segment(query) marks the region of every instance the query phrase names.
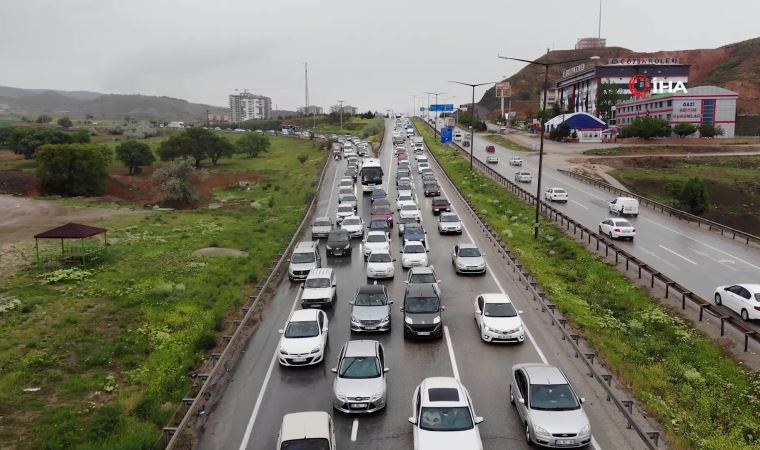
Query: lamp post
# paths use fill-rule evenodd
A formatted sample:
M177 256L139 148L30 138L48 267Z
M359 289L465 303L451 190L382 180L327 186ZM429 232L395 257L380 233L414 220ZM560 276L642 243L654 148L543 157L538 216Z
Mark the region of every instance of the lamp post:
M340 103L340 126L341 132L343 129L343 103L346 101L342 100L337 101Z
M485 85L494 84L493 82L477 83L470 83L455 81L449 81L449 82L463 85L472 87L472 103L471 103L474 115L472 113L470 118L474 117L476 119L472 119L470 130L471 128L470 137L470 170L473 171L473 161L474 141L474 137L475 133L474 126L475 123L479 122L479 118L477 115L477 110L475 106L474 99L474 94L475 88L481 86Z
M539 236L539 228L540 224L539 220L541 203L541 197L542 165L545 128L546 102L548 95L548 75L549 67L551 66L588 60L598 60L600 56L592 56L587 58L583 58L552 62L540 62L536 60L528 60L498 55L498 58L523 62L543 66L545 70L544 76L543 101L541 119L541 132L540 137L539 160L537 185L536 196L535 219L534 228L534 239L537 240Z
M434 104L438 105L438 96L440 95L447 94L444 92L426 92L426 94L435 96L435 102ZM438 115L436 115L436 119L434 122L434 138L437 134L437 119ZM429 105L428 108L429 110Z

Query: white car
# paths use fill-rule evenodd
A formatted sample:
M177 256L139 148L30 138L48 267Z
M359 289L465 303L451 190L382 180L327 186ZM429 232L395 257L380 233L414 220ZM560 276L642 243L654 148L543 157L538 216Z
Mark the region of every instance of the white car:
M384 231L369 231L367 234L362 244L364 257L368 257L373 251L383 251L388 252L390 248L390 239Z
M302 412L286 414L283 418L280 430L278 436L277 449L316 448L324 450L336 450L336 442L332 419L328 413L320 411L315 411L311 412Z
M607 236L611 239L618 239L625 238L633 240L636 234L636 229L628 220L616 218L609 218L600 222L598 229L599 233Z
M353 205L349 204L339 204L337 210L336 217L336 221L339 225L346 217L353 216L356 214L356 210L355 210Z
M337 281L336 276L332 268L317 268L310 270L302 286L301 301L302 308L323 307L330 307L334 306L337 295Z
M361 217L357 216L348 216L341 222L340 227L348 232L350 237L364 237L364 233L365 227L364 223Z
M393 262L395 261L391 256L388 250L380 250L371 252L367 258L366 273L368 279L390 278L394 278L394 267Z
M409 177L402 177L397 180L397 185L407 184L413 188L414 186L413 180Z
M421 267L428 266L429 262L427 254L428 251L420 241L406 241L401 251L402 267L406 269L413 267Z
M532 181L532 177L530 173L531 172L520 171L515 174L515 182L520 183L531 183Z
M490 164L498 164L499 160L497 156L495 156L491 155L486 158L486 162Z
M399 198L402 197L413 197L413 191L410 189L404 189L402 188L397 191Z
M418 173L421 174L424 170L425 169L430 169L429 163L425 162L421 162L417 164L418 169Z
M421 213L419 209L415 203L407 204L402 205L399 211L399 218L414 218L419 221L421 217Z
M514 156L510 158L509 164L512 166L522 166L523 162L523 161L520 157Z
M412 405L412 415L408 420L413 426L413 446L415 450L438 450L445 449L468 450L482 450L483 446L477 426L485 420L481 417L476 416L472 408L472 401L466 388L456 378L444 377L431 377L424 379L414 391Z
M328 338L328 319L325 311L314 309L301 309L292 312L285 325L284 329L278 330L281 335L279 344L278 359L280 364L284 366L300 366L317 364L324 359L324 351Z
M404 195L399 195L399 196L396 202L397 206L397 209L400 209L405 205L409 204L416 205L416 202L413 196L414 195L404 193ZM410 192L412 191L407 191Z
M721 286L715 289L714 298L716 305L723 305L740 315L743 320L760 320L760 284L737 284L733 285Z
M568 202L568 194L566 190L562 188L548 188L545 192L544 196L546 201L552 202L556 201L561 202Z
M341 350L337 366L331 370L336 375L333 385L333 408L348 414L355 413L368 414L385 408L387 391L386 374L390 369L386 366L384 347L379 342L372 340L348 340ZM299 449L309 450L313 447L299 447Z
M510 299L506 294L496 293L485 293L477 296L474 305L475 322L480 332L481 339L486 342L492 342L496 343L505 342L516 342L520 343L524 342L525 336L523 323L520 317L521 311L516 310Z
M460 219L456 213L450 212L442 212L438 218L438 223L437 227L440 234L445 234L449 233L460 234L462 233L462 224Z

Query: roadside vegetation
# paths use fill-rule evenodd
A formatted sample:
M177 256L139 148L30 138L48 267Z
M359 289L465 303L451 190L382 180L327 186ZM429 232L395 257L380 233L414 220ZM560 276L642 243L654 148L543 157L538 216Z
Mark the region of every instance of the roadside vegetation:
M699 145L685 145L677 144L655 145L632 145L617 147L590 149L583 152L584 155L593 156L634 156L680 154L725 153L755 152L760 151L760 146L743 146L746 144L760 144L760 141L753 138L733 139L731 143L722 143L718 146L712 141L707 145L702 141L693 143Z
M494 134L485 134L485 139L491 142L502 146L511 150L517 151L528 152L532 151L529 147L525 146L514 141L506 137L500 135Z
M161 436L160 429L168 422L191 385L191 368L230 331L225 317L242 304L254 286L262 280L269 265L298 223L300 216L313 196L317 178L326 158L315 142L285 137L269 137L271 144L254 158L239 152L204 167L210 178L226 181L212 187L211 195L193 209L137 213L90 224L107 228L110 245L105 257L96 265L48 270L25 267L0 275L0 423L0 441L18 450L56 449L154 449ZM193 252L206 247L221 247L244 251L243 256L194 257ZM125 178L150 181L152 174L128 174L130 169L115 160L110 169L123 171ZM173 162L155 162L158 170L178 163L186 171L194 170L195 160L177 159ZM240 134L224 137L235 142Z
M747 450L760 447L760 397L756 394L760 388L760 376L747 371L722 353L720 347L654 301L642 290L637 288L615 269L577 243L548 221L543 221L540 241L534 241L532 224L533 208L478 172L471 173L467 162L451 149L436 142L428 128L418 122L418 128L429 147L451 178L516 254L566 316L578 328L615 375L636 396L663 427L668 444L672 449Z

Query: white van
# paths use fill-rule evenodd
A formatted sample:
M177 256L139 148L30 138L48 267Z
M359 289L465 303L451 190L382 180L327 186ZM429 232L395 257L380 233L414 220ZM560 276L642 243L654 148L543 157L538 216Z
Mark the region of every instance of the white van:
M303 412L287 414L283 418L281 426L278 435L277 450L283 450L301 448L315 449L336 450L336 442L332 419L328 413L319 411L320 412Z
M453 139L458 142L462 140L462 132L458 130L454 132L454 135Z
M628 197L616 197L613 201L609 202L609 211L615 213L619 215L625 215L638 216L639 210L639 202L637 199Z

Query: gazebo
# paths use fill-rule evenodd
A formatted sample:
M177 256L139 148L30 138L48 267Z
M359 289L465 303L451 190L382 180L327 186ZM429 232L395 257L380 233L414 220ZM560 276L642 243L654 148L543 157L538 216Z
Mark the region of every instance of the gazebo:
M88 261L96 259L105 251L107 244L107 229L74 223L69 223L34 235L37 264L41 263L39 247L39 239L60 239L61 243L61 254L60 261L67 263L74 263L86 265ZM89 246L85 245L85 239L95 236L103 233L104 238L102 247L98 246ZM64 244L64 240L71 240L76 239L80 240L80 245L67 248Z

